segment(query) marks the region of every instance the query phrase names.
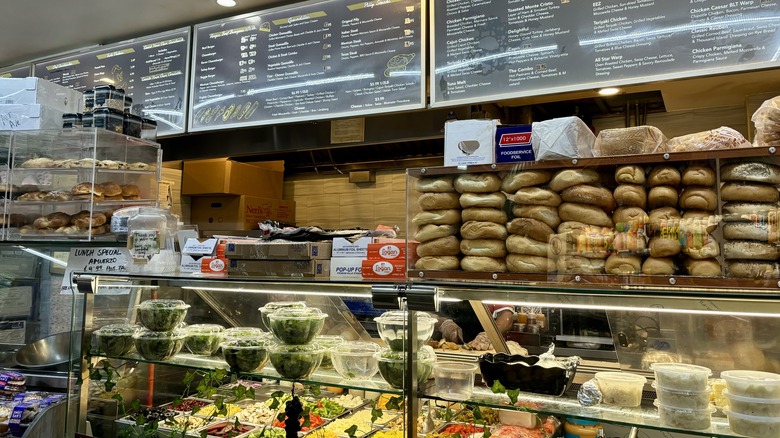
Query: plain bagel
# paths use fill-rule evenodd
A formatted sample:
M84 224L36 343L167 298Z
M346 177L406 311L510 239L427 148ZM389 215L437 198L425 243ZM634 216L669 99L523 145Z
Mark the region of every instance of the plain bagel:
M556 207L561 204L561 196L557 193L550 190L534 187L527 187L519 189L514 195L509 194L509 199L516 204L527 205L541 205L545 206Z
M730 277L739 278L751 278L755 279L770 278L774 279L780 277L780 264L772 261L731 261L726 264L727 275Z
M557 270L561 273L576 274L603 274L605 270L605 259L593 259L577 256L566 256L558 259L556 263Z
M508 271L514 273L535 274L542 274L555 272L556 269L554 261L546 257L516 254L508 254L505 259Z
M506 227L503 225L492 222L476 221L466 221L461 227L460 232L462 239L497 239L502 240L506 239L508 235Z
M443 225L427 224L419 228L414 235L414 240L422 243L443 237L452 236L458 234L459 228L457 225Z
M706 259L717 257L720 253L720 245L711 235L703 235L701 243L695 238L688 238L686 241L686 245L682 246L683 252L690 257L697 260Z
M512 208L512 212L515 217L536 219L543 222L554 230L556 229L561 222L558 212L558 209L554 207L542 206L534 206L516 205Z
M678 238L667 238L655 237L650 239L649 246L649 253L651 257L661 258L674 256L680 254L682 248Z
M748 161L729 164L722 166L720 175L721 181L749 181L773 184L780 184L780 166L762 162L755 161Z
M644 262L642 266L642 274L649 275L672 275L676 273L676 266L673 258L666 258L648 257Z
M636 165L625 165L623 166L617 166L615 173L615 181L620 184L636 184L643 185L646 181L645 172L642 166Z
M510 253L530 255L545 257L549 255L549 247L548 243L539 241L518 235L510 235L506 241L506 247Z
M612 217L618 232L622 232L636 229L643 228L649 219L647 214L644 209L637 207L620 207L613 213Z
M678 204L679 194L675 188L667 185L662 185L651 188L648 195L648 205L650 209L655 209L665 207L676 207Z
M459 196L457 193L422 193L418 199L418 203L421 209L426 211L437 210L456 209L460 207Z
M763 241L765 242L769 240L769 227L767 222L730 222L723 225L723 235L724 239L733 240L748 240Z
M462 259L460 263L462 270L470 272L507 272L507 267L503 258L499 258L475 256L467 256Z
M605 263L605 270L607 274L618 275L630 275L641 273L642 261L641 257L637 256L616 254L612 254L607 259Z
M421 178L416 181L415 187L418 192L426 192L437 193L456 192L453 184L454 176L448 175L449 176L433 177Z
M500 192L496 192L492 193L465 193L460 195L459 203L462 208L470 208L474 207L479 208L495 208L499 209L503 208L506 201L506 196Z
M526 187L537 186L545 184L552 178L552 173L544 170L528 170L522 171L512 172L506 175L502 181L501 190L509 193L513 193L521 188Z
M555 174L549 184L550 189L556 192L561 192L567 188L573 186L580 184L597 184L600 180L600 176L594 169L564 169Z
M688 275L700 277L717 277L721 276L721 266L717 259L706 259L702 260L686 259L684 263Z
M681 229L704 230L708 233L714 232L720 220L720 216L715 215L711 212L705 211L688 210L682 215L682 219L680 223Z
M771 185L759 183L746 183L730 182L724 184L721 189L721 199L725 201L777 203L780 199L780 193L777 188Z
M422 243L417 246L417 255L421 257L434 256L456 256L460 254L460 240L455 236L447 236Z
M616 206L612 191L603 187L586 184L581 184L566 188L561 193L561 198L566 202L595 205L611 213Z
M543 222L532 218L515 218L507 224L506 228L509 233L528 237L538 241L547 242L550 236L554 234L555 232L550 226Z
M684 210L696 210L713 211L717 209L717 195L712 188L701 186L690 186L685 188L679 200L680 208Z
M454 185L455 189L460 193L490 193L499 191L501 186L501 180L496 173L483 173L479 174L463 174L459 175L455 178Z
M460 267L460 259L455 256L427 256L425 257L420 257L415 264L415 269L424 270L458 270Z
M465 255L469 256L492 257L496 258L505 256L506 252L505 241L501 240L487 239L475 239L473 240L463 240L460 244L460 252Z
M688 166L683 172L681 181L684 186L702 186L711 187L715 185L716 179L714 170L706 166Z
M772 243L749 241L725 241L723 245L723 250L724 258L728 260L767 260L772 261L780 258L780 247Z
M562 220L567 221L577 221L593 225L604 227L613 227L614 225L612 219L601 209L593 205L572 203L565 202L559 206L558 213Z
M492 222L503 225L507 222L507 215L503 210L491 208L466 208L461 211L461 217L464 222L471 221L477 221Z
M618 207L637 207L643 209L645 209L647 205L647 192L643 186L632 184L620 184L614 191L614 199Z
M666 165L660 165L652 168L648 177L648 184L652 187L664 185L676 187L681 183L681 175L678 169L674 167Z
M423 211L414 216L412 223L418 226L429 224L442 225L447 225L456 224L461 222L461 211L456 209L448 209L446 210L441 210Z
M780 215L780 206L776 203L729 202L724 204L722 208L723 216L723 220L727 222L734 221L756 221L765 220L770 213Z

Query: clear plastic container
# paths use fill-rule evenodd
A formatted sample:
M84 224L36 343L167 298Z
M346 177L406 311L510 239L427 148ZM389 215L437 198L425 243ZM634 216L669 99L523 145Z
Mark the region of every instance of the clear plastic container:
M227 329L224 333L224 337L226 340L233 339L258 338L266 339L269 335L260 328L250 327L233 327Z
M62 115L63 124L63 128L77 128L82 127L82 121L81 114L75 113L66 113Z
M94 88L94 110L105 108L111 109L124 114L124 90L118 89L111 85L101 85Z
M92 113L93 112L86 112L82 114L82 127L85 128L90 128L94 127L94 117Z
M389 311L374 319L377 323L377 329L381 339L394 351L404 351L404 346L407 327L407 317L408 313L404 311ZM417 348L420 349L432 336L436 319L423 312L417 312Z
M730 370L721 372L721 378L725 380L727 389L730 394L747 397L764 398L768 398L773 399L780 398L780 374L759 371L743 370Z
M750 437L761 438L773 438L780 437L780 418L774 417L765 417L746 415L734 412L727 409L724 412L728 419L729 427L733 432Z
M343 378L349 380L365 380L375 375L378 370L378 364L377 360L373 355L381 349L378 345L372 342L350 342L334 347L330 352L334 370Z
M302 379L307 378L319 367L325 350L317 344L310 344L308 345L276 345L271 347L269 355L272 365L281 376L288 379Z
M275 311L282 308L305 308L306 306L305 302L299 301L290 301L286 302L270 302L266 304L258 309L261 314L261 319L268 330L270 330L270 320L268 316Z
M271 331L276 338L285 344L294 345L304 345L310 343L321 331L324 325L324 322L328 315L323 313L318 308L310 308L288 308L280 309L274 312L269 316Z
M191 306L180 300L161 299L143 301L137 308L138 317L143 326L152 331L163 332L168 332L173 330L183 322L187 313L187 309Z
M187 335L186 347L192 354L210 356L214 354L219 349L220 345L224 338L225 327L217 324L195 324L184 328Z
M151 119L147 118L142 118L142 125L141 138L145 140L156 141L157 137L157 128L158 130L157 122Z
M132 137L141 138L142 126L142 121L141 117L131 114L125 113L123 117L123 133Z
M133 336L139 329L138 325L130 324L112 324L101 327L93 333L98 343L99 351L110 356L123 356L129 352L133 347L134 343Z
M619 372L598 372L594 375L602 392L603 403L625 407L638 407L641 403L643 387L647 380L644 376L629 373Z
M474 384L475 374L478 365L475 363L451 362L437 362L433 370L435 381L435 390L437 396L446 400L459 401L468 400L472 396Z
M108 108L96 108L92 113L92 127L106 129L113 132L119 133L123 133L124 127L124 114L120 111Z
M167 210L153 207L141 207L136 215L130 217L127 222L128 230L128 240L127 245L131 258L128 264L128 272L133 273L147 273L162 274L175 273L179 266L179 255L175 250L174 240L176 231L175 226L176 222Z
M130 113L132 112L133 100L129 95L125 94L124 99L124 112L126 113Z
M187 335L183 331L163 332L157 332L148 330L144 330L136 333L133 337L135 346L137 351L144 359L152 361L164 361L170 359L180 352L184 344Z
M780 418L780 399L759 398L742 396L731 394L728 390L724 390L723 395L727 400L729 410L740 414L764 417L776 417Z
M704 409L689 409L677 408L663 405L656 400L653 404L658 407L659 415L661 423L666 426L680 429L695 430L699 430L708 429L711 424L711 416L715 409L712 405Z
M261 338L247 338L243 339L230 339L220 344L225 360L230 367L232 371L246 373L255 371L265 366L268 361L269 349L274 345L271 341Z
M83 94L83 99L82 112L84 113L91 112L94 107L94 94L95 96L94 90L86 90Z
M654 371L655 379L661 387L674 388L679 390L692 391L701 391L706 389L708 384L708 378L712 373L711 369L704 367L695 365L676 363L654 363L649 367Z
M710 403L710 397L712 390L708 389L701 391L687 391L664 387L659 385L658 382L653 382L652 386L656 389L657 399L660 403L666 406L687 409L705 409Z
M380 374L386 382L395 388L403 388L404 384L405 364L405 353L394 351L388 348L377 352L375 356L378 362ZM433 350L430 346L424 346L418 351L417 362L417 382L419 386L423 385L431 374L436 360L435 354Z
M314 342L324 348L325 350L322 361L319 368L326 369L331 369L333 368L331 356L331 350L336 347L345 343L345 339L341 336L327 335L322 336L317 336L314 338Z

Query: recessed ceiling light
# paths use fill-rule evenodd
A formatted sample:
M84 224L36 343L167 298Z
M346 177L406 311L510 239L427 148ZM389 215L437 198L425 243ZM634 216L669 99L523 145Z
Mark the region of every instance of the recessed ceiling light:
M602 88L598 90L598 94L604 96L610 96L615 95L621 92L622 91L618 88L612 87L608 87L606 88Z
M221 6L226 7L233 7L237 4L235 0L216 0L216 3Z

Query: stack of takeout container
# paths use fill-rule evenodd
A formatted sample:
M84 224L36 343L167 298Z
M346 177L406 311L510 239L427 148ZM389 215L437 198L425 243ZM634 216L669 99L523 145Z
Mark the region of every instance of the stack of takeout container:
M270 361L278 373L285 378L295 380L308 378L321 364L326 349L314 341L322 330L327 315L317 308L296 306L287 306L263 313L263 318L274 337L278 342L270 347Z
M709 403L711 391L708 382L711 370L705 367L678 363L656 363L650 366L656 376L654 385L657 395L657 399L654 403L658 408L661 421L665 426L695 430L702 430L710 427L711 415L715 410Z
M745 370L722 371L721 376L726 382L726 389L723 393L728 403L728 409L724 410L729 422L730 429L736 433L752 437L775 437L780 436L780 375L766 372Z
M136 332L133 336L136 349L144 359L152 361L167 361L180 352L185 343L186 335L180 328L186 316L189 306L182 300L154 299L142 302L137 308L138 317L141 323L146 329Z

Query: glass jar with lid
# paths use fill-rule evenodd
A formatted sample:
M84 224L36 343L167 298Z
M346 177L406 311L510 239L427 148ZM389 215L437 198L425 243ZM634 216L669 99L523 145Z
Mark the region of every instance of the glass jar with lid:
M127 221L128 236L127 245L130 255L128 266L128 271L132 273L162 274L173 273L179 268L179 255L176 251L174 242L176 229L176 221L167 210L155 207L141 207L136 215L131 216Z

